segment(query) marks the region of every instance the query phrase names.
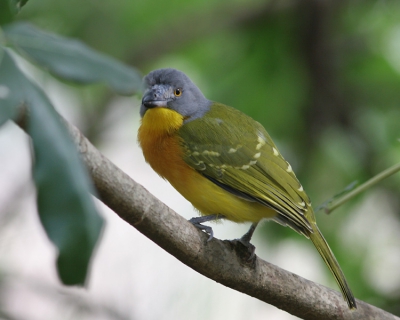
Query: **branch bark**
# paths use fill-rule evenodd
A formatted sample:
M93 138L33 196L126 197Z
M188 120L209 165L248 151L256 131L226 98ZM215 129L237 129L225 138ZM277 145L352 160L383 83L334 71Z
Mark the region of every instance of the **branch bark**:
M140 185L134 181L105 157L87 140L77 128L66 122L68 128L73 139L76 144L91 175L98 192L97 197L124 220L172 255L191 268L205 276L226 286L249 295L277 307L303 319L400 319L393 315L362 301L357 301L358 309L350 312L340 293L286 271L257 257L252 263L247 261L246 249L227 241L222 241L215 238L207 243L208 236L194 227L185 219L161 202Z

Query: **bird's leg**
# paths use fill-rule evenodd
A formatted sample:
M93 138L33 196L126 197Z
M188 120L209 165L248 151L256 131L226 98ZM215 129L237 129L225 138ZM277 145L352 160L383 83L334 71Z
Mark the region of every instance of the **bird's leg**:
M250 243L250 241L256 228L258 224L258 221L257 223L253 223L248 231L240 238L241 242Z
M258 221L257 223L253 223L250 228L240 239L235 240L233 241L239 242L247 248L250 255L251 256L247 259L250 261L253 260L253 259L255 255L255 246L250 243L250 241L255 230L258 224Z
M200 223L202 223L214 220L224 219L226 217L220 214L212 214L210 215L209 215L198 217L191 218L190 220L187 220L191 223L196 227L201 230L205 231L208 235L209 233L209 237L207 241L210 241L213 237L213 232L212 227L203 225Z

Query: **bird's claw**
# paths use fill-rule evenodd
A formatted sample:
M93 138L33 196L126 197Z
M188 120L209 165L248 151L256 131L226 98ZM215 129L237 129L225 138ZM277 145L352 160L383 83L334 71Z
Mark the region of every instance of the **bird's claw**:
M212 227L204 225L202 225L199 221L199 220L202 221L201 219L197 218L193 218L189 220L188 220L192 225L208 234L209 235L209 239L208 237L207 242L211 241L213 239L214 235L214 233Z

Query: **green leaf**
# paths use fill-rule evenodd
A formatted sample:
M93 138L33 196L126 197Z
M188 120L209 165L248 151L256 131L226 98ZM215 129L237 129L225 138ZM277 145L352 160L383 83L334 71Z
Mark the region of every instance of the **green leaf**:
M20 11L21 9L28 1L29 0L12 0L16 5L19 9Z
M17 96L12 95L10 87L17 87L18 85L17 79L9 76L14 72L12 66L8 63L6 58L4 49L0 46L0 126L10 119L14 119L16 117L18 110L18 106L20 106L21 102Z
M8 0L0 0L0 25L3 25L11 22L12 21L15 14L14 12L13 14L12 8L10 5L10 1Z
M16 15L21 9L28 1L29 0L8 0L10 8L11 8L12 12Z
M3 25L11 22L16 14L18 14L22 7L23 6L25 5L28 0L0 0L0 25Z
M17 48L18 51L55 75L63 79L79 83L91 83L102 82L107 84L115 91L120 94L129 95L141 90L141 76L139 72L133 68L123 64L116 60L95 51L78 40L66 38L42 31L27 23L15 23L4 28L4 32L9 43Z
M6 86L11 92L4 101L9 105L18 106L22 104L27 107L29 115L27 125L27 131L32 138L34 154L33 175L37 190L37 202L40 219L45 230L50 239L57 247L59 251L57 262L58 273L63 283L70 285L83 284L85 280L91 256L102 229L103 220L97 213L93 200L90 194L94 192L89 176L79 157L75 146L71 140L65 126L43 91L30 82L18 68L8 52L6 50L0 68L0 84Z

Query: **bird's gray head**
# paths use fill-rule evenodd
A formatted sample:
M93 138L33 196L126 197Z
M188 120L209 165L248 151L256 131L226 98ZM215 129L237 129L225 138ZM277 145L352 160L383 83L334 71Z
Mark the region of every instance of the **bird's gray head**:
M160 69L150 72L144 79L145 89L140 110L140 115L143 117L146 111L151 108L162 107L171 109L182 115L188 122L202 116L206 112L209 110L211 103L202 93L192 81L182 72L171 68L166 69Z

